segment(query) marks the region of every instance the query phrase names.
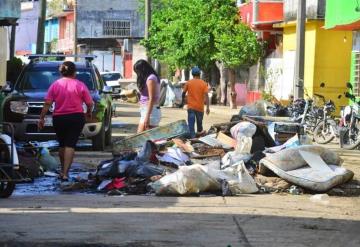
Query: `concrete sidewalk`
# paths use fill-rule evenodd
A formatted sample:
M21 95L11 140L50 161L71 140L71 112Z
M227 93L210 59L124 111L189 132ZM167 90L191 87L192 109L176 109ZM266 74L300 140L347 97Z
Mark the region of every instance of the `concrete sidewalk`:
M1 237L0 246L169 246L247 246L355 246L360 246L360 237L358 233L360 225L360 213L358 209L360 198L341 198L331 197L329 205L318 204L310 201L308 196L256 195L246 195L239 197L224 198L220 197L156 197L142 196L106 197L95 195L63 195L55 197L40 196L24 197L13 197L8 200L1 201L0 216L2 224L0 226Z

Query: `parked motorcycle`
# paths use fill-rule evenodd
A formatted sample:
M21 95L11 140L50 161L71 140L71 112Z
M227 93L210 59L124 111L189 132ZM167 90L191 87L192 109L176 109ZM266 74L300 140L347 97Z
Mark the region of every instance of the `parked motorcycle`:
M305 99L299 99L295 100L293 104L290 108L290 110L292 118L291 118L294 122L301 123L304 127L304 129L306 133L311 135L313 134L316 127L323 119L324 115L323 113L323 109L319 107L314 104L314 99L308 96L310 95L305 91L305 92L308 97L305 101ZM325 97L319 94L313 94L318 98L320 98L325 104ZM322 88L325 87L325 83L321 83L320 87Z
M356 99L356 98L353 94L353 88L351 84L347 82L347 87L351 93L348 92L344 95L354 103L352 105L346 106L342 112L342 123L344 126L340 132L340 146L345 149L351 150L357 148L360 144L360 101Z
M333 101L329 100L324 104L323 109L323 120L319 122L315 128L313 136L316 143L321 144L326 144L332 141L335 137L339 137L340 126L332 115L335 111L336 109L335 105ZM339 95L338 97L339 99L343 96Z

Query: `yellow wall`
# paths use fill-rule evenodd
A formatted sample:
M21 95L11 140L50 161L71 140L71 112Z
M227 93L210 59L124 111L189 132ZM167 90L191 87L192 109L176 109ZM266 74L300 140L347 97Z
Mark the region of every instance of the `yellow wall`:
M309 23L308 21L306 24L305 48L305 70L304 77L306 92L311 96L313 92L312 87L314 70L315 62L315 46L316 28L313 22ZM296 51L296 27L294 22L292 24L284 26L283 42L283 46L284 52L289 51ZM288 82L291 83L293 82Z
M346 91L346 82L348 82L350 78L350 69L352 42L352 32L336 31L323 29L324 22L320 21L307 21L306 25L305 48L305 72L304 77L306 90L311 97L315 93L322 94L328 99L333 100L339 110L341 105L346 105L347 101L343 96L340 100L336 97ZM284 25L283 47L284 51L296 51L296 27L294 23ZM319 87L323 81L326 85L325 89ZM347 42L344 42L344 36L347 36Z
M314 91L324 95L327 99L332 99L335 103L339 112L341 106L347 105L348 101L344 96L344 92L347 92L346 83L350 81L351 58L352 42L352 31L343 31L327 30L323 29L324 22L317 22L316 50L315 57L315 70L313 88L314 86ZM318 88L321 82L326 84L326 88ZM337 95L342 95L342 98L339 100ZM346 37L346 42L344 42L344 37Z

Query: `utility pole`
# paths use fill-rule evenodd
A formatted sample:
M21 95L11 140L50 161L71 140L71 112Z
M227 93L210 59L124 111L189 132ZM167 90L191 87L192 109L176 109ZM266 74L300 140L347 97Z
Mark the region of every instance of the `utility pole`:
M304 98L304 73L305 51L305 32L306 10L306 0L298 0L297 20L296 33L296 56L295 65L294 88L294 99Z
M46 0L39 0L40 8L38 20L37 40L36 49L36 53L39 54L43 54L44 50L44 41L45 27L46 9Z
M10 52L9 57L10 55L10 60L14 58L15 52L15 44L16 28L16 23L11 25L11 30L10 47Z
M145 39L148 39L149 37L149 30L151 23L151 0L145 0ZM151 64L151 59L147 54L147 59Z
M74 18L73 37L73 54L76 55L77 55L77 9L78 5L77 4L77 0L74 0L73 3ZM74 61L77 61L77 59L78 58L74 57Z

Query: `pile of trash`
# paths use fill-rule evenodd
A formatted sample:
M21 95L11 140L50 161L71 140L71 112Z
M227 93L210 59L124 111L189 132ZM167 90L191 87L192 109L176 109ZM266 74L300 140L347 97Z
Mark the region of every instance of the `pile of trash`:
M324 193L353 179L354 173L341 166L343 161L334 151L318 146L314 146L304 133L300 124L276 122L272 122L262 118L242 116L241 120L215 125L210 129L207 135L194 139L188 139L189 131L185 121L180 121L163 126L129 137L114 144L113 159L104 161L99 164L94 174L89 174L87 182L92 184L99 191L106 192L110 195L139 194L154 194L160 196L184 196L210 193L215 195L230 196L253 193L287 192L292 194L311 193Z

